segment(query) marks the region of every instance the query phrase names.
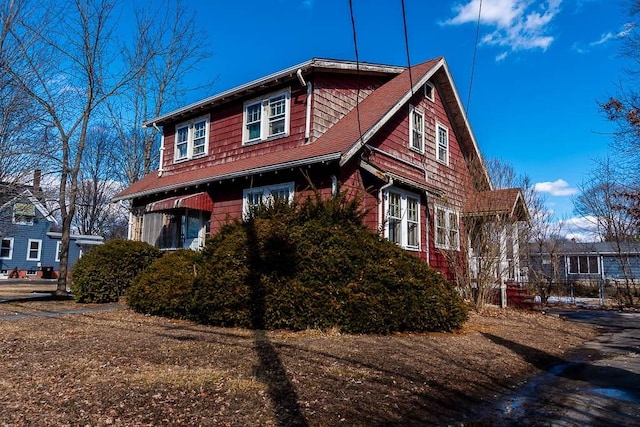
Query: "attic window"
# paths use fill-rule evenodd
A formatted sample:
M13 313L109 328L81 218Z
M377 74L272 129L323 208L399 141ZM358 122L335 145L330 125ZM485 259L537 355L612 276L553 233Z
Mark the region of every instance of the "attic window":
M35 205L31 204L23 203L16 203L13 207L13 223L20 225L33 225L35 216Z
M290 109L290 89L268 95L263 98L252 100L244 104L243 131L243 143L253 143L279 137L287 136L289 133Z
M199 157L206 155L208 148L208 138L209 116L204 116L190 121L182 123L176 126L175 141L175 153L174 157L175 161L181 161Z
M426 82L424 86L425 97L431 101L433 101L435 100L434 96L435 92L435 89L432 83Z

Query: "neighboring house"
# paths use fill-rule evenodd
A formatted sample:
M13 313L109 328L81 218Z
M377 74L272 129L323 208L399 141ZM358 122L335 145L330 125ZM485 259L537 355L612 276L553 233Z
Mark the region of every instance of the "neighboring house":
M627 242L618 243L614 242L598 242L590 243L568 242L562 242L555 245L530 243L530 278L537 278L541 280L550 280L554 282L590 282L604 280L618 282L627 280L634 281L640 280L640 244Z
M463 215L475 214L464 209L468 199L477 194L491 194L492 185L444 58L436 58L410 68L336 60L314 59L200 101L148 121L143 126L162 127L160 167L116 196L113 201L130 200L132 209L129 227L129 238L148 242L162 248L200 248L210 233L214 233L230 218L240 218L250 206L277 197L289 199L310 194L309 180L321 194L328 197L341 189L360 196L367 212L365 224L452 278L449 253L464 254L465 233Z
M38 170L34 176L34 186L0 184L4 191L0 191L0 278L57 278L61 239L61 233L57 232L58 221L51 215L40 200L39 175ZM72 235L69 251L69 262L70 268L85 250L93 246L102 243L103 238L99 236Z

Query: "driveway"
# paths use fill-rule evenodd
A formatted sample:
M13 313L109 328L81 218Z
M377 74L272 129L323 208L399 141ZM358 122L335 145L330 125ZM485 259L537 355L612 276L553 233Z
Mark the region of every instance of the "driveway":
M499 426L550 426L631 426L640 425L640 313L621 313L613 311L589 310L567 310L551 309L549 315L559 316L569 321L590 323L602 329L602 334L565 360L559 360L542 375L532 379L498 402L491 413L481 417L482 421Z

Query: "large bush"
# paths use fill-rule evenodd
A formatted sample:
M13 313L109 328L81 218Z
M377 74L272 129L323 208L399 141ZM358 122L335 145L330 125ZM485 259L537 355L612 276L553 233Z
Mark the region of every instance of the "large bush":
M192 286L197 273L201 253L185 249L169 253L154 261L151 265L136 276L127 292L127 304L137 311L157 315L180 318L188 317L193 303L193 293Z
M458 328L466 319L466 309L457 291L436 272L419 259L368 230L362 223L363 213L359 208L358 200L348 200L342 195L330 200L310 198L300 205L289 206L282 203L256 209L248 220L229 223L207 243L200 258L179 253L158 261L135 281L128 298L132 307L141 312L191 318L199 322L215 325L273 329L337 328L345 332L364 333L389 333L395 331L449 330ZM201 263L194 269L194 263Z
M94 247L75 264L72 275L71 290L76 301L86 303L101 303L118 301L119 297L128 289L134 277L163 254L160 250L144 242L121 240L112 240L102 245Z

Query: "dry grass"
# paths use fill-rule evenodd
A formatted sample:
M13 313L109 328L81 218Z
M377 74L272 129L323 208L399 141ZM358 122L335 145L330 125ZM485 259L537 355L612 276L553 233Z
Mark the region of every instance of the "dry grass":
M526 377L535 374L544 364L557 361L568 351L596 334L591 328L538 314L509 311L473 315L462 331L454 334L400 334L389 336L344 335L334 331L270 332L215 328L186 322L140 315L120 306L114 310L52 316L53 312L66 312L95 307L69 302L0 303L0 364L0 425L59 426L253 425L420 425L459 422Z

